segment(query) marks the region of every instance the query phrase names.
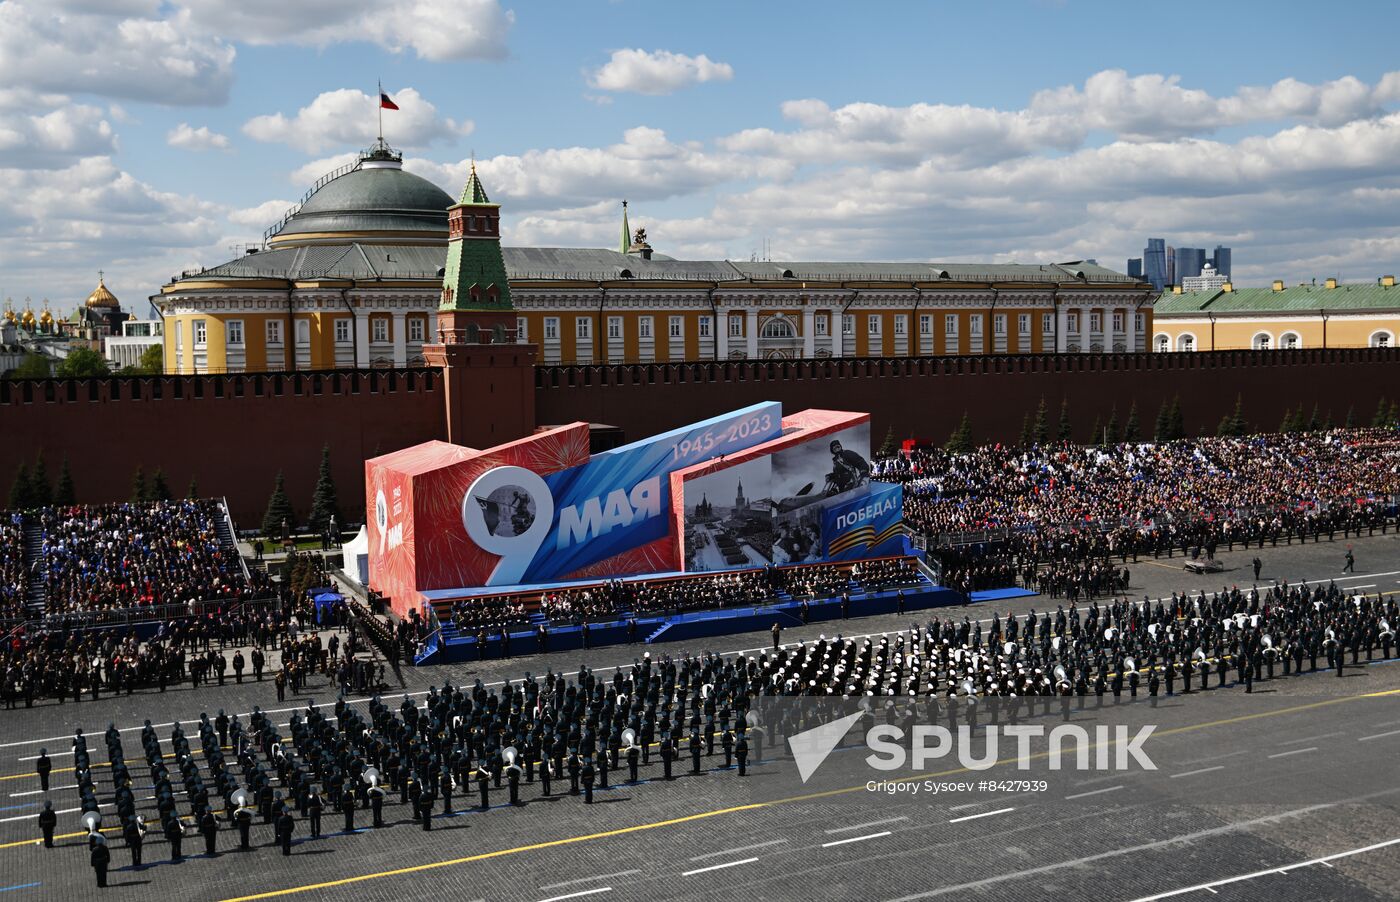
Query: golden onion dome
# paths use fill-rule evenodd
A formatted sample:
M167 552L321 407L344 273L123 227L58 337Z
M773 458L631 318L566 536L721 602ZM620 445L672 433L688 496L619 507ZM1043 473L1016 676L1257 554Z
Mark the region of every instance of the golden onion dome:
M105 307L110 308L116 308L120 306L119 301L105 285L102 275L100 273L98 286L88 297L86 301L86 307L91 308Z
M50 325L53 321L52 312L45 308L40 317L40 323L45 326Z
M26 330L32 330L35 323L35 317L32 309L26 309L22 315L21 320L23 325Z

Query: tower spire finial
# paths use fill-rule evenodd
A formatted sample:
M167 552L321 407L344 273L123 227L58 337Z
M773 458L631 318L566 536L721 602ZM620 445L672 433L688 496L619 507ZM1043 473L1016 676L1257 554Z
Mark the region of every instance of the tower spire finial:
M631 245L632 237L629 225L627 209L629 203L625 198L622 202L623 211L619 252L623 254L627 253Z

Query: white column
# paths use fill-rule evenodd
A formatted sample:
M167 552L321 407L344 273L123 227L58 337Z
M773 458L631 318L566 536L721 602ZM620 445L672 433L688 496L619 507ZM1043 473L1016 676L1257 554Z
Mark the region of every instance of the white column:
M1079 309L1080 323L1080 353L1088 353L1090 346L1090 308L1085 307Z
M802 327L803 357L809 359L815 357L815 316L816 312L810 305L804 307L802 315Z
M714 326L715 331L716 353L717 359L721 361L727 360L729 356L729 313L722 309L717 309Z
M406 312L393 312L392 319L393 362L395 367L403 367L407 366L406 349L407 334L406 329Z
M746 355L751 360L759 359L758 344L758 310L754 307L747 309L746 328Z
M1105 354L1113 351L1113 322L1114 308L1105 308L1103 315L1103 346Z
M1057 306L1055 315L1057 324L1055 342L1056 340L1055 350L1058 354L1066 352L1068 338L1067 331L1068 326L1067 309L1062 306Z
M369 324L368 310L362 308L357 313L355 320L355 365L359 368L368 368L370 357Z
M1133 307L1129 306L1125 312L1125 348L1128 353L1134 353L1136 350L1136 318L1137 312Z

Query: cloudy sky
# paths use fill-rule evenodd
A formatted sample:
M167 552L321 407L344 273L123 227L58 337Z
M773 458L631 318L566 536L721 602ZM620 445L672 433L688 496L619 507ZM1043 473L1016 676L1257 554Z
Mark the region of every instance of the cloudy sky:
M221 262L271 224L316 178L374 140L376 78L402 109L385 113L386 138L406 151L407 167L457 193L473 152L492 199L502 201L507 243L606 247L616 242L622 198L659 251L677 256L747 258L767 245L774 259L1054 262L1091 257L1120 271L1152 235L1179 246L1233 245L1237 283L1336 275L1360 280L1400 270L1400 70L1384 47L1400 22L1400 4L1364 2L1178 3L1149 5L1073 0L1002 0L985 3L665 3L612 0L0 0L0 279L0 296L70 307L90 290L99 268L130 309L180 270Z

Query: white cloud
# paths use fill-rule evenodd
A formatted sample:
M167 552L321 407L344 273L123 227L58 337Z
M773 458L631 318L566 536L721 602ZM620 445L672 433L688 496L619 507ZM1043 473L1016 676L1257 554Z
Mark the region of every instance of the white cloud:
M129 3L109 8L97 3L69 3L66 9L55 10L47 0L6 0L0 4L0 80L40 91L79 93L176 105L221 104L227 100L235 51L227 42L215 35L199 34L186 12L178 9L164 13L153 4Z
M19 169L62 169L84 157L111 154L117 149L116 135L99 107L72 103L68 97L49 95L40 96L21 90L12 90L0 100L0 160L8 167Z
M304 188L308 187L324 175L358 160L359 156L358 152L347 152L311 161L292 171L289 175L290 183Z
M367 146L376 138L378 98L354 89L342 89L321 94L291 117L279 113L255 117L243 125L244 133L259 141L284 143L309 153L316 153L331 147L348 145ZM439 116L436 107L412 88L402 88L390 94L400 110L385 110L383 114L387 139L396 146L420 147L470 133L474 125L469 121L460 122Z
M272 0L177 0L206 32L254 44L292 44L320 46L346 42L368 42L395 52L411 50L421 59L433 61L504 59L508 54L506 39L514 21L514 12L503 9L497 0Z
M206 126L195 128L183 122L167 134L167 142L170 146L191 151L226 150L230 149L230 140L226 135L212 131Z
M729 64L710 60L706 55L690 56L663 50L649 52L639 49L621 49L613 51L609 61L589 75L589 84L596 89L618 92L627 92L651 95L664 95L703 82L732 80L733 70Z
M257 230L259 232L279 221L289 210L293 205L293 201L283 200L269 200L255 206L230 211L227 215L227 219L235 225Z

